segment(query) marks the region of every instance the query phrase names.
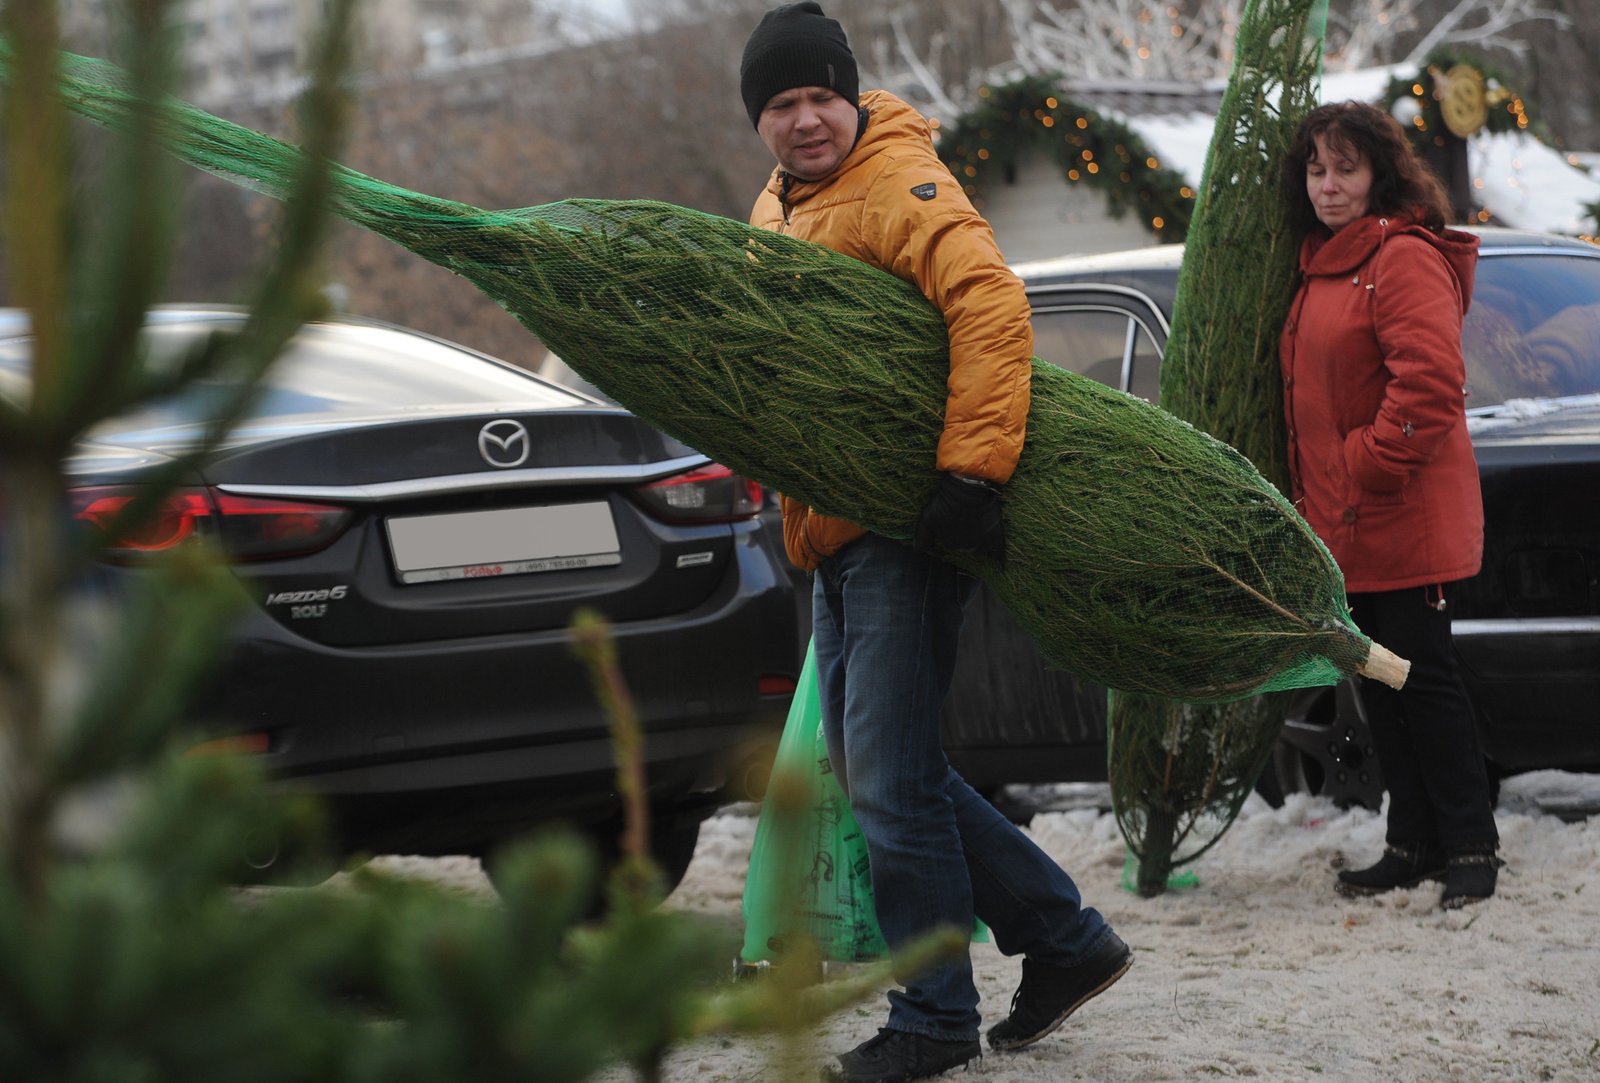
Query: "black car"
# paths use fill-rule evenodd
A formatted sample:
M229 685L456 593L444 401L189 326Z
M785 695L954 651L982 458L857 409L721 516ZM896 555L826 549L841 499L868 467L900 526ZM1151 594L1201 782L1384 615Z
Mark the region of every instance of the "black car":
M1454 642L1493 779L1536 768L1600 771L1600 249L1570 238L1484 227L1475 293L1462 331L1468 374L1468 419L1480 468L1487 517L1483 571L1453 594ZM1045 666L1028 638L993 597L983 590L972 604L943 727L952 761L979 790L993 792L1007 784L1105 779L1105 688ZM1182 254L1180 245L1068 258L1018 266L1032 302L1037 356L1153 401ZM1274 760L1257 787L1269 800L1298 789L1377 809L1384 786L1353 682L1296 694Z
M254 413L168 504L164 535L145 534L108 575L138 574L136 557L200 533L219 541L250 604L231 634L218 674L201 691L191 713L210 732L234 736L229 747L256 749L273 776L326 797L347 852L486 853L533 825L558 818L578 823L612 846L619 826L613 750L587 671L570 649L568 627L575 610L590 606L611 621L623 674L642 722L655 854L674 883L691 859L701 820L725 800L753 740L781 728L801 654L785 560L759 518L764 496L758 487L615 407L448 342L389 325L347 318L304 326L272 371ZM94 428L70 462L75 513L94 521L122 504L146 467L190 446L200 434L207 396L201 387ZM175 356L198 336L241 327L238 311L168 307L152 313L144 335L151 356ZM0 393L28 375L30 344L15 319L0 323Z

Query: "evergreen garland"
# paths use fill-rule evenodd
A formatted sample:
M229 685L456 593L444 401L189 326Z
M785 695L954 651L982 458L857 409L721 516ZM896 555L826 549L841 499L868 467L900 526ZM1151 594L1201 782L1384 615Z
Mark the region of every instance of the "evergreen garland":
M1382 97L1382 106L1401 121L1412 143L1420 153L1429 145L1443 146L1453 132L1447 123L1443 104L1451 81L1451 73L1477 83L1484 108L1480 130L1493 134L1532 130L1539 134L1529 115L1526 101L1500 72L1470 54L1440 49L1431 54L1414 76L1391 78Z
M941 129L938 152L971 197L979 203L983 188L994 183L998 171L1013 167L1024 150L1038 147L1051 152L1066 184L1086 184L1103 192L1113 215L1120 218L1131 212L1162 242L1183 241L1189 226L1195 193L1180 174L1163 166L1155 153L1125 124L1063 97L1048 79L1032 76L999 86L980 88L981 104L947 131Z

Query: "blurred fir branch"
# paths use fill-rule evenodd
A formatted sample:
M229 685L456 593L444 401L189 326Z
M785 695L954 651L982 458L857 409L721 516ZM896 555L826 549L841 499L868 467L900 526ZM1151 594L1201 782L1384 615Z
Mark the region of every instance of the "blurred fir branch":
M579 1081L620 1062L653 1081L672 1046L709 1034L773 1030L786 1035L774 1077L799 1071L805 1033L828 1014L892 981L888 962L847 981L801 988L802 967L781 982L730 984L726 975L738 938L709 919L660 907L659 875L649 863L638 730L603 622L592 619L573 628L616 733L630 832L604 920L591 922L600 881L596 855L576 837L553 833L510 849L496 869L498 902L363 868L313 891L251 885L270 857L275 875L327 878L320 807L280 791L243 757L192 754L201 736L182 729L183 702L242 601L231 575L203 548L146 567L115 591L93 574L106 540L140 523L250 409L261 377L299 326L321 312L317 260L326 229L331 163L345 116L338 86L349 42L350 0L330 3L302 113L304 157L242 333L205 342L175 365L155 365L143 352L139 332L166 279L179 209L170 160L157 149L179 44L167 2L132 0L122 61L140 106L93 190L75 201L70 132L58 89L59 26L54 2L9 0L0 16L0 48L15 75L4 101L4 222L11 276L33 332L32 393L0 407L0 1074L8 1083L157 1080L167 1083L338 1081ZM68 515L63 461L96 423L201 381L224 388L201 450L144 478L144 494L92 532ZM951 946L935 938L897 961L913 969Z
M611 721L611 738L618 764L616 784L625 812L620 846L621 858L613 884L621 893L611 901L615 907L640 910L660 901L659 873L650 865L650 834L647 787L643 767L643 733L637 712L620 670L610 624L596 611L586 608L575 613L570 625L575 650L589 671L596 698Z
M327 161L336 144L342 111L334 105L344 58L348 5L334 5L317 54L306 119L307 158L245 331L207 344L205 364L225 390L201 448L148 475L138 494L98 534L83 532L67 516L62 463L89 426L172 389L143 356L138 332L165 279L176 226L175 176L156 147L163 103L171 86L177 29L159 0L129 4L123 58L141 107L88 194L74 200L68 117L57 88L60 45L55 5L41 0L11 0L0 17L18 79L5 99L6 223L11 275L32 332L31 391L24 402L6 404L0 436L3 461L0 558L0 837L24 898L38 904L53 863L52 825L68 783L80 780L89 759L158 748L175 706L216 640L234 594L214 564L193 558L149 568L149 579L133 600L115 600L92 583L89 571L103 541L145 517L250 408L259 377L318 304L317 247L326 228Z

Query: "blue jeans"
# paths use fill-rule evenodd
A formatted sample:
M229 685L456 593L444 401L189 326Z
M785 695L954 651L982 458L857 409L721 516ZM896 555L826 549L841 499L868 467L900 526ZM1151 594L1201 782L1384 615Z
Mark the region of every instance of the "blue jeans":
M867 845L879 924L891 952L942 926L971 930L974 914L986 923L1000 952L1071 967L1098 947L1111 930L1097 911L1083 906L1077 886L1058 865L953 771L940 744L940 712L952 678L965 603L976 589L976 580L952 566L875 535L866 535L825 561L816 571L813 596L813 632L824 734L835 774L846 792ZM904 990L891 990L889 1027L946 1041L975 1039L980 1020L970 958L964 954L925 973L900 975Z

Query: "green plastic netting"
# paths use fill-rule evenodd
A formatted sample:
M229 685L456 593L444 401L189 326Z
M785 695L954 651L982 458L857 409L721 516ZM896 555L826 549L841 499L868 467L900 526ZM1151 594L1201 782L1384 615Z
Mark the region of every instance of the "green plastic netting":
M406 190L337 166L331 210L472 281L591 382L652 424L740 472L890 538L909 539L917 512L935 484L935 450L944 415L947 341L942 318L910 284L819 246L678 206L653 202L576 200L496 212ZM1197 701L1226 701L1266 690L1327 684L1385 655L1354 627L1345 608L1342 575L1324 547L1281 495L1237 451L1153 406L1035 359L1027 444L1004 497L1009 545L1004 569L969 563L1019 619L1051 662L1113 687ZM164 143L190 164L278 198L292 186L300 151L289 145L169 99ZM70 54L62 59L62 93L73 110L112 129L126 126L131 104L115 66Z
M1161 405L1241 450L1274 484L1287 485L1286 435L1276 341L1293 297L1297 251L1278 174L1300 119L1317 104L1327 0L1251 0L1240 19L1233 64L1211 140L1178 285L1173 324L1161 371ZM1282 693L1217 705L1192 704L1116 689L1108 698L1108 772L1118 825L1139 861L1137 888L1148 896L1165 890L1170 869L1203 854L1233 822L1273 749L1288 705Z

